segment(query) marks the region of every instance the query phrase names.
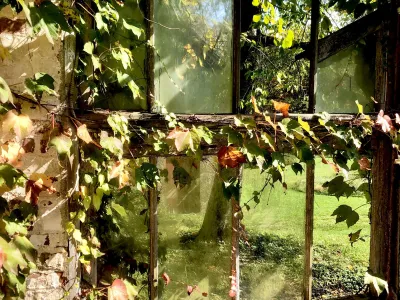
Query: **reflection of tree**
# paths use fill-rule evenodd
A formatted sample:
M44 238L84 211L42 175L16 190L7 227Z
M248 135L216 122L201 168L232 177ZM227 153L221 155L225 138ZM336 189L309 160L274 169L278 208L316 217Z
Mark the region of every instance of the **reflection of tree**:
M232 27L231 16L231 1L220 1L208 0L206 1L181 1L177 3L173 1L156 1L155 10L155 20L159 25L155 24L155 46L158 52L160 61L156 65L156 97L166 104L168 110L178 112L231 112L231 100L232 81L231 54L232 49L231 44ZM182 94L175 85L182 89Z

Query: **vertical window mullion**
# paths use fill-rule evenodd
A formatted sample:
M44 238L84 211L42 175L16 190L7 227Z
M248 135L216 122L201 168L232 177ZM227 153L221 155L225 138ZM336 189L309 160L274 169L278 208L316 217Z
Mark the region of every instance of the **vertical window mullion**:
M154 101L154 78L155 80L154 71L154 48L153 50L154 42L154 0L146 0L146 19L147 17L146 24L147 24L146 29L146 36L149 41L149 45L147 46L146 57L146 64L147 88L146 95L148 107L148 112L155 112Z
M239 251L240 229L240 219L237 213L240 211L240 199L236 199L232 196L231 201L232 227L231 242L232 240L231 251L231 271L235 271L230 275L235 276L236 284L236 295L235 300L240 300L240 275L239 277L240 271ZM238 178L241 190L242 183L243 166L237 168Z
M310 300L312 293L312 262L313 240L313 232L314 210L314 190L315 168L315 163L309 163L306 167L306 197L305 220L305 257L304 272L303 295L303 300Z
M240 55L241 49L240 44L241 24L240 26L241 18L241 0L233 0L233 35L232 39L233 53L233 69L232 67L233 73L233 91L232 95L233 97L232 106L233 104L232 111L234 114L239 112L240 90Z
M150 300L158 300L158 227L157 212L158 192L158 188L151 188L148 193L149 197L149 217L150 227L149 225L150 233L150 261L149 284L149 292ZM154 164L158 163L157 162L156 158L150 158L150 163Z

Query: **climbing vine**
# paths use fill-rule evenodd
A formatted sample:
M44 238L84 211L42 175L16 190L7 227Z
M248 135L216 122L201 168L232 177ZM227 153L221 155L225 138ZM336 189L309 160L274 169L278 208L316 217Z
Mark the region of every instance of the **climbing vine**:
M228 201L233 198L239 201L240 179L227 170L249 164L258 166L260 173L269 174L262 190L254 191L252 199L242 199L234 217L240 219L245 217L252 204L257 204L265 187L274 187L279 184L286 189L285 172L290 168L297 174L302 174L305 165L314 164L318 157L338 174L325 185L329 193L338 197L348 197L357 191L363 193L368 203L371 198L371 154L364 145L369 144L374 130L390 136L397 150L400 144L398 139L400 119L396 114L393 119L381 111L376 118L364 114L362 105L356 103L359 113L351 120L336 120L326 113L318 114L311 122L290 114L290 104L283 102L271 101L272 113L258 107L257 94L251 95L247 105L254 114L250 116L237 115L233 123L215 131L204 126L183 124L177 116L160 105L158 110L166 124L165 130L132 125L124 113L108 113L108 130L94 130L76 115L73 107L67 107L64 113L49 111L49 119L45 126L38 128L27 114L23 113L11 87L0 77L1 125L0 174L0 212L1 216L0 241L1 292L5 295L22 297L25 290L25 280L36 261L35 250L28 238L29 232L38 220L38 204L41 193L57 193L53 183L58 179L40 173L26 174L21 170L24 154L34 151L34 136L41 135L41 150L46 153L50 147L55 148L61 161L70 157L75 136L80 142L81 173L78 190L69 196L74 205L65 229L77 247L86 275L90 274L93 261L107 255L105 245L110 232L117 232L120 228L119 218L128 216L124 204L133 189L149 204L148 190L156 189L165 173L147 159L137 157L130 151L133 141L144 141L151 144L155 155L184 155L202 159L205 145L211 145L216 139L225 141L217 153L221 176L224 182L224 194ZM133 19L121 16L125 1L76 1L75 6L64 1L57 5L48 0L30 1L3 1L0 7L10 6L18 13L23 11L35 35L44 33L51 44L60 37L60 31L77 34L77 54L75 80L79 93L77 101L87 110L95 103L100 103L114 92L128 93L134 102L130 108L146 109L143 82L135 77L133 69L140 68L133 53L142 49L156 50L146 38L144 28ZM145 267L131 260L120 250L116 268L100 286L82 286L82 295L90 299L107 295L111 299L140 298L144 285L137 280ZM254 0L252 4L261 11L252 18L256 28L263 21L263 30L274 31L275 45L282 51L292 47L295 40L294 32L284 20L275 14L276 2ZM41 101L43 95L58 96L54 88L54 79L46 73L37 73L25 81L27 96L17 98L48 109ZM345 222L350 227L356 225L359 218L357 210L342 204L333 213L337 222ZM190 175L178 162L174 162L173 179L178 189L190 183ZM357 186L347 180L349 171L357 171L363 179ZM231 298L236 295L236 274L232 270L230 290L226 292ZM207 297L194 283L184 284L188 294L198 292ZM349 234L351 244L361 239L360 229ZM373 4L369 3L350 12L364 13ZM0 54L3 60L7 57L7 49L0 44ZM148 227L149 211L146 207L142 212ZM61 117L70 119L70 128L60 121ZM162 276L166 286L171 281L165 272ZM289 153L297 159L290 161L284 159ZM307 11L309 5L306 1L300 9ZM21 188L25 189L24 196L20 197ZM345 5L343 1L338 1L336 5ZM137 10L143 15L138 4Z

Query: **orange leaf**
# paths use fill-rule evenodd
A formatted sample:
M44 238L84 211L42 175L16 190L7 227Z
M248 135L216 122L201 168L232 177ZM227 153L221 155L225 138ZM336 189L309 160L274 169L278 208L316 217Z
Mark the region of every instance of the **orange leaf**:
M358 159L358 163L360 167L360 169L366 171L364 170L369 170L371 169L370 162L367 157L363 156L365 157L362 157L359 161Z
M218 158L219 164L223 167L235 168L236 167L241 164L246 162L246 158L244 154L236 148L232 146L224 146L219 150L218 154Z
M57 191L55 189L52 185L57 179L54 177L50 177L44 174L37 173L33 173L29 178L26 183L26 187L25 190L26 192L25 201L29 202L33 205L37 205L38 201L39 195L41 192L46 191L51 194Z
M256 99L252 94L251 99L251 100L253 107L255 113L259 113L259 114L261 113L258 107L256 101Z
M272 100L274 107L275 110L281 112L285 118L288 117L289 117L289 110L290 104L284 102L280 102Z
M165 283L165 285L168 285L170 282L171 281L169 276L168 274L164 272L162 275L162 277Z
M86 143L88 144L92 143L100 149L102 149L102 147L95 141L94 141L90 135L90 133L88 132L86 124L81 124L77 129L77 136Z
M108 294L108 299L113 300L127 300L129 299L127 289L125 283L120 279L115 279L109 289Z
M339 168L335 163L331 162L328 161L322 153L321 155L322 163L327 164L331 166L335 172L336 173L337 173L341 170Z

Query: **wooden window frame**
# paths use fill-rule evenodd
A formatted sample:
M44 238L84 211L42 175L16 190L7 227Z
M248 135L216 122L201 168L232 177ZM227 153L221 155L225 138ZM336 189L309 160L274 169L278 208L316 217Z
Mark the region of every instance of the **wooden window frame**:
M352 43L379 29L379 37L388 36L387 46L377 38L375 97L377 101L376 109L400 108L400 102L396 88L400 85L400 39L399 16L396 11L400 6L400 0L392 0L389 13L383 14L381 10L359 20L333 34L335 36L318 41L319 0L312 0L312 41L306 51L297 57L309 58L311 62L309 87L310 95L308 114L300 114L301 119L317 124L317 118L313 115L315 102L315 75L317 62L347 47ZM399 289L399 232L400 172L392 163L394 152L389 141L374 131L375 143L374 161L378 162L373 168L373 185L383 187L389 191L378 189L374 191L371 210L372 212L370 266L374 271L384 272L391 292L397 293ZM203 114L199 115L177 114L178 120L186 124L205 125L214 130L234 123L235 114L239 112L240 70L240 42L241 0L233 0L233 84L233 101L232 114ZM312 262L314 194L315 165L311 164L306 167L305 254L303 299L311 300L312 272ZM147 50L146 68L147 76L147 111L137 112L122 112L133 125L165 129L165 120L154 110L154 49L150 46ZM157 212L158 194L157 190L150 190L149 195L150 227L150 253L149 296L151 300L158 299L158 241ZM105 122L109 112L97 110L91 113L85 112L80 115L89 128L98 128L100 124ZM154 0L147 0L146 19L146 34L150 41L154 43ZM353 121L355 114L331 114L331 121L343 124ZM148 152L150 145L142 145L145 150L133 152L135 156L148 156L153 164L156 160L157 153ZM235 258L232 262L232 266L237 272L237 283L239 287L239 252L236 246ZM204 150L205 155L215 155L218 150L218 145L213 145ZM264 118L251 115L260 127L268 126ZM238 224L232 216L232 235L237 247L238 239L234 232ZM356 32L356 36L348 35L348 31ZM276 120L282 120L282 116L278 113ZM238 292L235 300L241 299ZM391 166L383 171L385 165ZM388 206L390 211L385 211Z

